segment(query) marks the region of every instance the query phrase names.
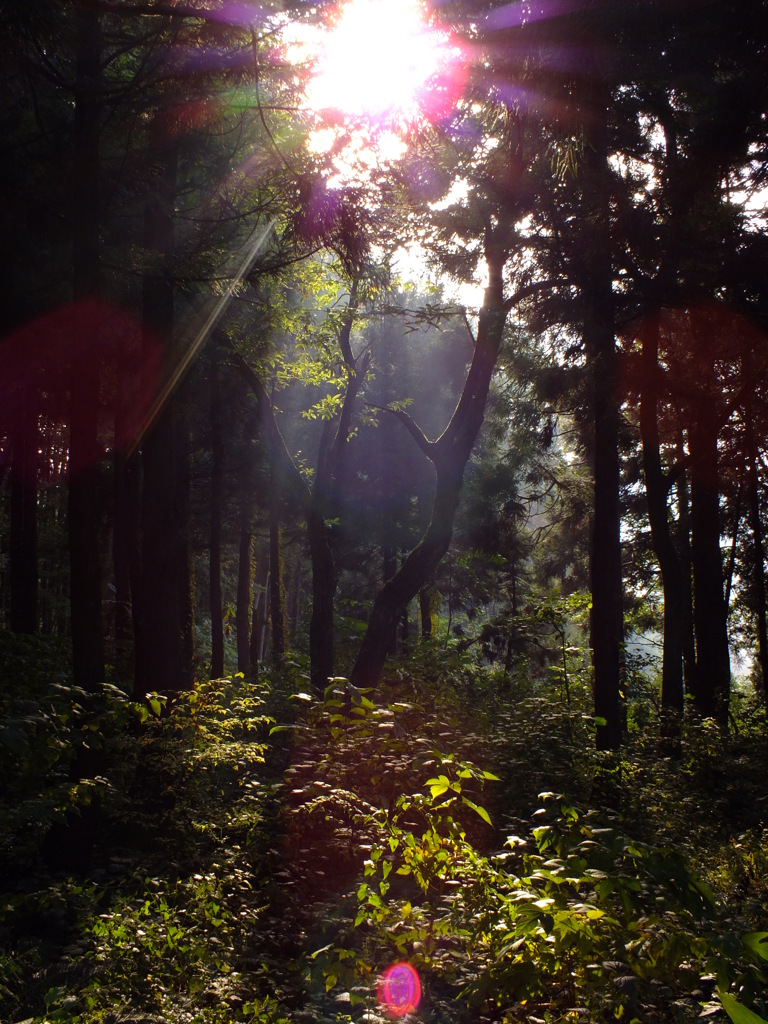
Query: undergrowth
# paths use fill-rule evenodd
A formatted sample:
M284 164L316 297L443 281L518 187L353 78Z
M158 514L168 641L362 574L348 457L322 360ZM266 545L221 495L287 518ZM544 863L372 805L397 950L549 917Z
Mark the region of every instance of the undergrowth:
M4 882L0 913L0 1019L8 1022L236 1024L384 1020L381 972L401 960L416 968L422 989L418 1008L404 1004L423 1023L604 1021L685 1022L704 1016L748 1024L765 1017L768 874L764 785L767 753L764 718L745 697L726 736L709 724L687 721L675 755L660 749L652 706L630 716L636 727L620 755L597 754L585 685L574 675L566 696L479 666L459 651L422 648L408 663L396 663L383 691L375 695L335 678L322 696L309 691L305 666L298 659L252 684L241 677L205 682L167 702L159 693L137 704L114 686L86 695L57 673L55 651L38 660L25 645L0 697L0 757L7 783L0 801L0 850ZM90 763L99 773L81 777Z

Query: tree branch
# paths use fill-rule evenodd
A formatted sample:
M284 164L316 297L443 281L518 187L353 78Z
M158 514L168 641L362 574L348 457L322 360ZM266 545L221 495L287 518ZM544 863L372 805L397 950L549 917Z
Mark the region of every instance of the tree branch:
M435 458L436 446L435 441L430 441L409 414L402 410L397 410L384 406L367 403L365 407L389 413L399 419L414 439L419 447L429 460L434 463Z
M568 283L564 278L553 278L535 282L520 288L504 301L502 309L505 314L525 299L543 290Z

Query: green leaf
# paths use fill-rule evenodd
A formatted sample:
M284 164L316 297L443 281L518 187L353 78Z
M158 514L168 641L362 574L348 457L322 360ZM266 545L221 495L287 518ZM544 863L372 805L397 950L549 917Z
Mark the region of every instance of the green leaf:
M427 780L427 784L430 788L431 798L434 800L448 791L451 787L450 780L445 775L441 775L438 777Z
M312 730L308 726L297 724L284 724L280 725L276 725L271 728L268 735L271 736L277 733L291 731L296 731L309 732Z
M764 959L768 960L768 932L764 931L748 933L743 936L743 942L751 951Z
M734 997L719 989L718 994L724 1009L734 1024L768 1024L765 1018L762 1017L740 1004Z
M476 804L464 796L461 797L462 801L479 815L488 825L492 825L491 819L486 809L481 806Z

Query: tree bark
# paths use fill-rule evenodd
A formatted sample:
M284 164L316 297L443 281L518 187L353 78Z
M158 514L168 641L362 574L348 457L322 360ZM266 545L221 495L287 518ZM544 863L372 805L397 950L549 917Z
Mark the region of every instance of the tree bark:
M37 506L37 474L39 441L37 399L33 389L28 385L18 390L12 416L12 458L10 470L10 533L9 556L10 596L10 628L17 633L35 633L38 628Z
M140 458L137 452L127 453L135 423L134 407L140 392L141 361L140 340L132 338L114 359L117 375L117 406L115 416L115 448L113 458L114 485L112 550L115 580L115 637L116 649L127 670L133 663L136 620L133 609L140 586L140 535L141 473Z
M768 632L765 569L765 553L764 534L760 506L758 463L758 454L752 418L748 407L745 426L746 431L749 517L752 536L752 579L751 584L753 612L755 616L758 644L758 664L760 672L760 682L766 707L768 707Z
M222 429L222 414L220 393L218 352L214 350L211 357L210 402L212 461L210 499L209 578L209 596L211 623L211 678L218 679L224 675L224 638L223 605L221 573L222 522L224 491L224 468L225 450Z
M271 586L270 593L271 651L273 664L278 665L285 654L285 629L284 600L280 518L280 497L279 474L272 473L270 484L269 519L269 553Z
M250 642L250 623L252 592L252 558L253 538L247 518L244 514L240 532L239 543L236 613L237 669L248 677L251 667Z
M136 631L136 692L184 690L192 685L191 640L192 622L187 523L186 468L186 447L175 395L171 395L157 412L142 441L143 486L141 520L142 544L141 625ZM176 194L178 147L164 116L158 112L150 129L150 165L154 171L145 208L144 241L150 264L143 277L143 325L147 346L159 341L166 358L171 359L174 322L174 283L170 263L174 249L174 205Z
M664 601L661 704L663 716L668 711L682 717L684 707L683 654L684 597L682 564L673 541L668 514L669 481L662 470L658 421L658 356L660 324L657 318L645 326L642 339L642 387L640 405L640 423L647 504L653 544L661 572Z
M123 452L115 450L113 461L114 487L113 485L114 501L112 538L112 553L114 568L115 602L114 634L115 646L118 661L123 662L128 654L132 638L131 603L130 546L128 512L129 500L127 491L126 459Z
M691 550L690 503L688 470L679 471L676 485L678 510L678 523L676 532L677 548L680 553L683 588L683 672L685 693L692 696L695 689L694 679L695 675L696 655L693 615L692 562ZM684 437L681 429L676 444L676 458L679 463L685 462L686 457Z
M100 326L96 317L70 340L71 364L70 395L70 438L68 504L68 527L73 674L76 684L93 691L104 681L104 659L102 613L102 575L99 553L100 502L98 424L100 384ZM76 13L76 83L75 92L73 220L73 295L76 302L97 297L99 293L99 123L101 76L101 27L98 13L81 7Z
M608 85L599 79L595 68L595 76L586 92L586 107L593 121L585 146L585 193L584 228L587 256L577 273L584 306L584 341L589 360L592 395L594 509L590 562L592 605L593 687L595 716L598 720L596 735L598 749L618 749L622 739L623 599L619 498L620 480L619 440L620 410L618 362L615 339L609 199L611 192L611 177L608 163L607 114L610 97Z
M693 696L695 706L703 717L712 717L725 726L727 722L730 687L730 660L728 642L727 617L723 588L723 569L720 542L720 528L717 419L708 403L702 403L695 417L690 433L691 473L691 547L693 578L693 613L696 644L696 660Z

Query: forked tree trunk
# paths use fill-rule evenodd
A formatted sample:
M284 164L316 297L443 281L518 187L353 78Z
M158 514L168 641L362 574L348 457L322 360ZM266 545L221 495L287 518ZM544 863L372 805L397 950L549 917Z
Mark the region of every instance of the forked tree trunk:
M435 487L430 521L423 536L391 579L384 584L375 600L361 646L350 677L353 685L369 687L379 684L388 653L394 643L398 624L408 603L420 592L449 547L465 469L483 420L488 391L502 341L507 312L514 300L503 300L502 276L504 259L495 262L489 260L489 283L480 315L473 357L458 404L444 433L435 441L428 440L408 416L401 412L397 414L432 463L435 471Z

